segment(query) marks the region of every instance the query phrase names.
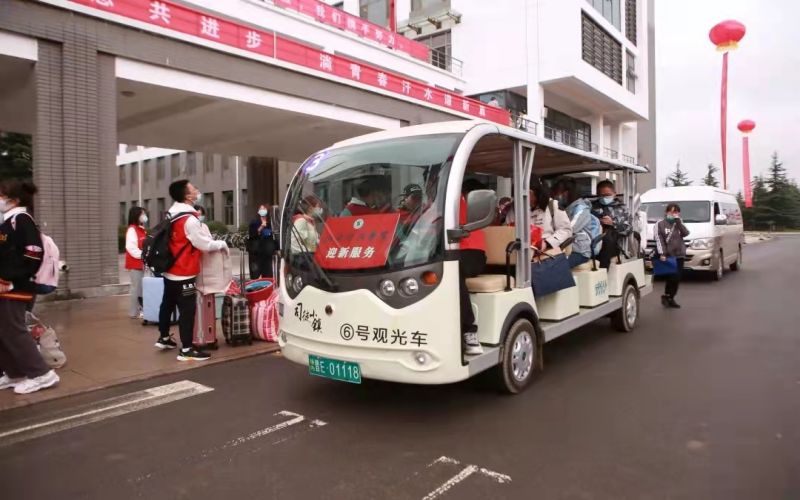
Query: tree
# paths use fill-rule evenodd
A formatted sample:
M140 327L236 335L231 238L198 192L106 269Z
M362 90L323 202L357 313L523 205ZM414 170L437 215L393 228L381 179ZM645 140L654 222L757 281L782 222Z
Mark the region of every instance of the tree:
M15 178L23 178L28 179L32 178L32 149L31 136L23 134L0 132L0 180Z
M688 177L687 173L681 170L680 161L678 161L675 169L672 174L668 176L665 182L665 187L691 186L692 182Z
M719 182L715 175L719 170L713 163L709 163L707 167L707 174L702 180L703 185L708 186L719 187Z
M770 190L771 191L779 190L788 185L788 181L785 167L783 167L783 162L779 161L777 150L771 157L771 164L769 168L769 172L766 183Z

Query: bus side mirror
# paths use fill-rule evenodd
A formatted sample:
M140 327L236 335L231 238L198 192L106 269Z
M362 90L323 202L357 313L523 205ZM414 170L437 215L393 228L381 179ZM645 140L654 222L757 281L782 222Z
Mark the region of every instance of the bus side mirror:
M715 224L718 225L727 225L728 219L726 215L722 214L717 214L715 217Z
M495 208L497 205L497 194L492 190L481 189L470 192L467 196L466 202L467 206L467 221L462 228L467 231L472 231L486 227L492 224L495 219Z

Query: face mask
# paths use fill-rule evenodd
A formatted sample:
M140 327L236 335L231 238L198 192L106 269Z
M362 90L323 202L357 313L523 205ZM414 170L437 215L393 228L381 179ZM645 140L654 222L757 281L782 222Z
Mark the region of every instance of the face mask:
M321 218L323 215L324 210L320 207L315 207L312 212L313 214L314 215Z
M202 193L197 192L199 193L196 196L195 203L200 203L202 199Z
M4 213L12 209L8 200L4 199L0 199L0 212Z
M140 216L139 221L141 225L143 225L147 224L148 220L148 216L143 214L143 215Z
M204 222L206 219L206 217L204 215L200 215L199 217L198 215L198 219L200 222Z
M611 205L614 201L614 196L605 196L600 198L600 203L602 203L604 205Z
M262 217L266 217L268 213L268 211L266 210L259 210L258 213L258 215Z
M674 222L674 221L676 217L673 215L667 215L666 218L667 221L670 222Z

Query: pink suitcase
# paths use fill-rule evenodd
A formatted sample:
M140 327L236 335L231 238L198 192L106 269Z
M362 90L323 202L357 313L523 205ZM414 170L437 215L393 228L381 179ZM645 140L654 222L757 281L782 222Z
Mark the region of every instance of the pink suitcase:
M255 339L271 342L277 342L279 333L277 303L278 293L270 294L268 299L257 302L250 311L251 325L251 333Z
M203 294L197 293L197 305L193 341L193 345L197 348L206 348L214 350L218 348L217 336L216 301L214 294Z

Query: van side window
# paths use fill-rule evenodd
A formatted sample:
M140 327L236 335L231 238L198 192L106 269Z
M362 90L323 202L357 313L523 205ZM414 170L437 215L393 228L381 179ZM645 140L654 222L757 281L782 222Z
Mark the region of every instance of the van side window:
M715 202L714 205L714 216L720 215L720 207L718 202Z

